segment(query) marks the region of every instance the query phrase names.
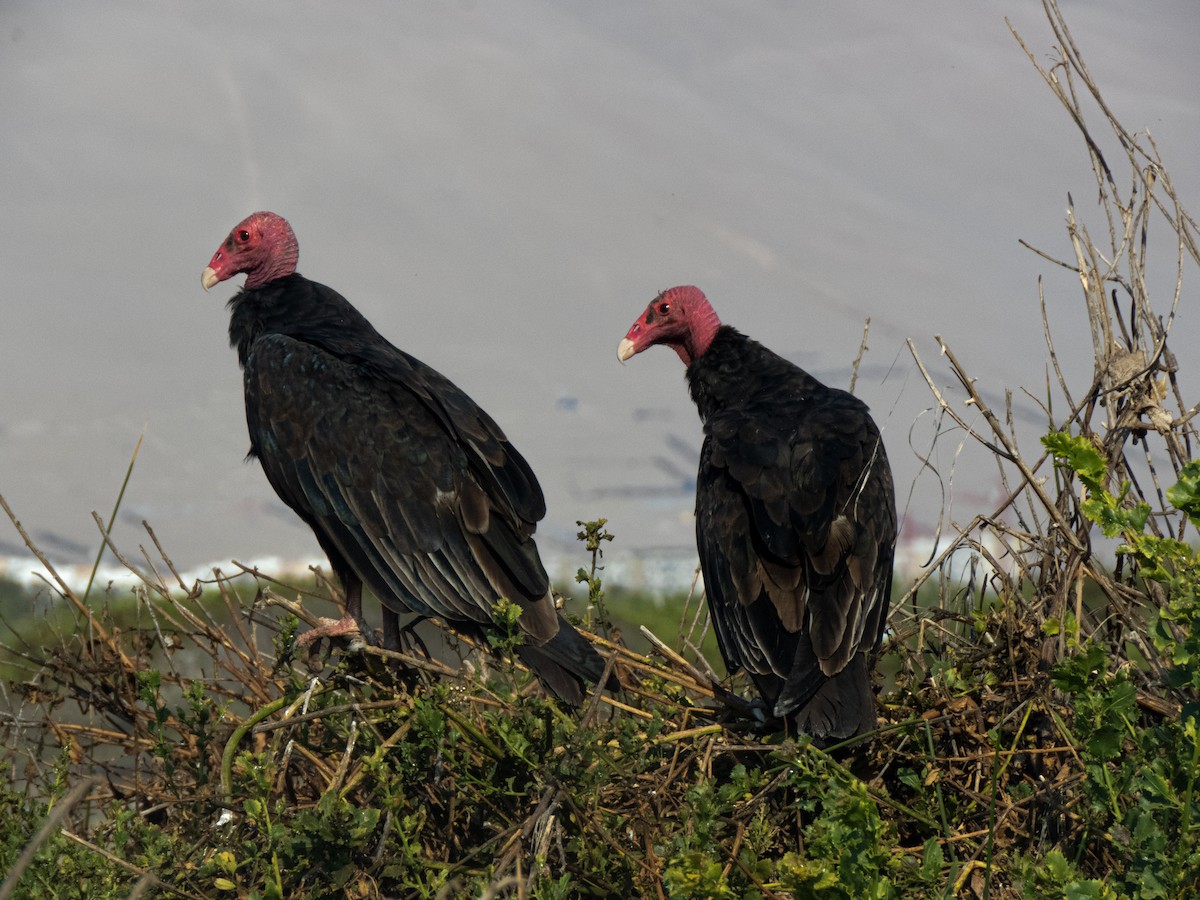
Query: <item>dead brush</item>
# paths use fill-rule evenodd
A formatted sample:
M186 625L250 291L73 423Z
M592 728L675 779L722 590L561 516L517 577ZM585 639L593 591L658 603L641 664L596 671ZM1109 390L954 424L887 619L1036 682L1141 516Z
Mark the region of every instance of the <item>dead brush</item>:
M69 797L59 835L102 853L87 835L117 807L134 812L141 821L180 838L176 871L212 871L208 879L217 884L231 831L253 827L270 802L246 798L256 791L293 811L347 803L364 810L378 805L376 765L381 755L405 746L423 716L438 718L454 732L452 752L443 733L431 756L413 763L434 779L420 784L425 815L442 817L441 828L422 830L422 865L444 873L444 887L467 877L538 877L548 850L564 841L559 818L593 815L597 801L623 807L658 793L670 798L674 783L711 772L727 741L711 707L715 688L672 651L669 666L592 635L631 689L620 699L597 693L578 721L532 695L532 682L516 667L495 685L468 668L370 647L318 678L287 662L296 626L271 610L314 620L272 580L244 567L231 577L217 571L210 582L185 585L160 547L159 564L136 567L115 547L109 547L137 578L138 628L115 629L78 598L14 520L66 602L80 615L77 627L46 647L10 646L7 650L25 666L30 676L12 686L21 698L5 725L9 746L19 747L27 784L79 783L88 788ZM495 734L498 722L518 718L527 703L545 727L540 755L564 758L567 745L619 715L628 721L624 740L659 749L664 768L607 785L598 798L583 799L562 777L552 777L515 810L499 806L484 783L465 775L516 761L536 767L526 748ZM595 836L615 852L627 853L633 831L615 834L597 822ZM112 857L113 863L160 889L171 889L150 870ZM605 760L616 769L628 749L604 747ZM380 834L371 834L377 856L389 843L386 820ZM173 892L200 896L204 889L179 884ZM394 664L407 671L406 681L395 678ZM744 750L770 752L751 743Z

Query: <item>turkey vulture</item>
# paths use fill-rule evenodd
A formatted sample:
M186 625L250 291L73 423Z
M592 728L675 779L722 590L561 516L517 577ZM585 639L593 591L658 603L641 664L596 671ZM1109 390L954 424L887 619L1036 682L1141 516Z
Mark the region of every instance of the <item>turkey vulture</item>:
M872 729L876 720L870 673L881 639L890 598L896 519L893 483L881 436L865 405L849 393L825 386L806 372L721 321L702 291L683 285L658 294L617 347L621 362L652 345L664 344L675 350L685 364L688 386L705 428L696 491L696 537L708 602L721 653L730 671L746 668L774 716L788 720L796 730L824 739L841 739Z
M346 591L345 618L307 633L304 638L352 633L362 626L362 588L367 585L383 603L385 646L399 643L398 612L438 617L454 630L478 638L494 627L493 608L502 597L518 605L524 641L516 651L553 694L572 703L582 700L581 679L599 682L605 665L594 649L557 611L532 535L547 507L533 471L489 415L443 375L392 345L340 293L297 274L298 244L290 225L275 213L259 211L237 225L213 255L201 278L204 289L244 272L245 287L230 300L230 337L244 374L245 407L251 447L276 493L312 530Z

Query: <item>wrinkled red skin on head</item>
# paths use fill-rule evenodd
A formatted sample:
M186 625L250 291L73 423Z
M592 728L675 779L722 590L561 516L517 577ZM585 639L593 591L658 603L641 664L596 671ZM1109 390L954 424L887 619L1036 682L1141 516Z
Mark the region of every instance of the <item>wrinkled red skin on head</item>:
M232 230L210 260L209 265L221 282L240 273L247 273L246 288L254 288L295 272L298 259L298 243L290 226L284 218L272 212L256 212L246 218Z
M720 325L719 319L701 290L693 286L679 286L662 291L648 306L644 314L636 320L627 333L625 338L632 343L634 354L661 343L674 349L684 363L689 366L707 350Z

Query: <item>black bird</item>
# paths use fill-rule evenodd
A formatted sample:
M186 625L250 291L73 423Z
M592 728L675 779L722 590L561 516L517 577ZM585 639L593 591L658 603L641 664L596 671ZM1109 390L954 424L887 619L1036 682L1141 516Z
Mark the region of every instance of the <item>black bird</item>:
M849 393L825 386L806 372L731 327L722 324L702 291L683 285L657 295L620 343L617 355L622 362L650 346L663 343L676 351L685 365L687 381L705 428L696 493L696 537L710 612L723 657L730 671L746 668L774 716L788 720L796 730L824 739L840 739L871 730L877 721L870 677L890 602L896 519L893 481L881 437L865 405Z
M243 272L246 286L230 300L230 338L244 373L245 405L251 449L278 495L312 530L346 592L345 618L309 632L302 639L364 631L361 594L365 583L384 605L384 645L396 646L400 635L397 612L438 618L454 630L477 638L494 629L493 609L502 597L518 605L524 642L516 652L554 695L574 704L582 699L581 681L599 682L605 665L595 649L557 612L532 534L547 508L534 472L489 415L443 375L392 345L340 294L297 273L298 243L288 222L274 213L259 211L234 227L201 275L205 289Z

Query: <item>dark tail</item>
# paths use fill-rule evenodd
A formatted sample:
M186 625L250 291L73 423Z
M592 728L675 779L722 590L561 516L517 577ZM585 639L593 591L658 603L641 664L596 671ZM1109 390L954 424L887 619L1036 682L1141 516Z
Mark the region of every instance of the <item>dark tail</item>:
M606 663L591 644L560 616L558 632L551 640L543 644L525 643L517 648L517 655L538 677L547 690L559 700L576 706L582 704L584 683L599 684L604 674ZM605 689L616 690L620 687L615 677L611 675Z
M821 740L841 740L872 730L877 724L875 700L870 681L870 667L865 652L855 655L841 672L825 681L810 699L791 716L797 730Z

